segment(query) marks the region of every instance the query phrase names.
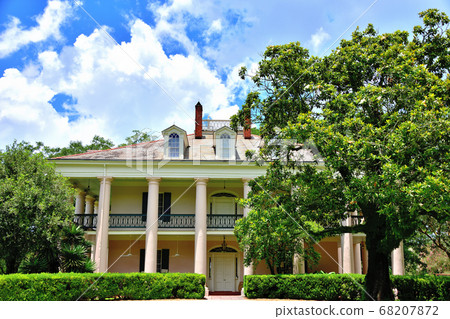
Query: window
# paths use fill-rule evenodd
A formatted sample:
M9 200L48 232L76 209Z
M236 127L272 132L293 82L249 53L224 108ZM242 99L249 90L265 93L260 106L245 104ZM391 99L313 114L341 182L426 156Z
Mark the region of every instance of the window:
M236 160L236 141L237 135L233 130L225 126L214 132L214 146L216 154L216 159L221 160Z
M166 192L164 193L159 193L158 202L158 217L164 222L170 222L171 204L171 194L170 192ZM148 192L143 192L142 201L142 215L143 213L142 220L144 222L146 222L147 215L148 197Z
M180 153L180 142L179 135L176 133L171 133L169 136L168 149L168 153L170 158L178 158Z
M163 272L168 272L169 270L169 249L160 249L162 250L157 250L157 271L158 273ZM139 272L143 272L145 268L145 249L141 249L140 252L140 257Z
M184 159L185 151L189 145L186 132L182 129L174 125L173 125L168 128L162 131L164 139L164 159Z
M231 149L230 144L231 138L229 134L225 133L221 135L220 138L222 145L222 149L221 147L222 153L219 155L224 159L229 159L231 156Z

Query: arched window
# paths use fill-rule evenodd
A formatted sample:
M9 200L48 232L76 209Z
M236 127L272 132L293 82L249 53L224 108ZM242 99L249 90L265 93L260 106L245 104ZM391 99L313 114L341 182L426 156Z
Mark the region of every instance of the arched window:
M229 134L225 133L220 136L220 137L222 145L222 151L221 158L226 159L230 158L231 156L230 138L231 138Z
M179 135L175 133L173 133L169 135L168 149L169 157L174 158L178 158L179 156L180 150L179 145L180 147L180 142Z

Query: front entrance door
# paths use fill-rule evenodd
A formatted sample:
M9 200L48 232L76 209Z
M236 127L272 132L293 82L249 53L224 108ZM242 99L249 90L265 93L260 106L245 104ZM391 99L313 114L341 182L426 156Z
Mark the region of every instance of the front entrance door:
M235 291L235 261L236 255L233 253L218 253L214 255L214 291Z

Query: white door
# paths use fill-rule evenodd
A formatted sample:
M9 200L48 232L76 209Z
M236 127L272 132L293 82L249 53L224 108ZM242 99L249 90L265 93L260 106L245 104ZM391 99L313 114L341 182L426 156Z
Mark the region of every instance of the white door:
M231 253L219 253L215 254L214 261L214 291L235 291L235 254Z

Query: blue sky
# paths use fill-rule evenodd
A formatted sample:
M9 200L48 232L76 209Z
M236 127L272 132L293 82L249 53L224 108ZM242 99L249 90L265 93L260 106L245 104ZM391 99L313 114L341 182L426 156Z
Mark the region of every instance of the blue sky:
M0 0L0 150L15 140L40 141L49 146L65 146L72 140L90 141L96 133L119 143L135 129L146 129L158 132L175 123L190 133L194 130L194 105L199 101L203 104L205 112L215 119L226 119L237 111L248 91L252 88L251 83L238 79L238 69L244 65L253 71L266 46L298 41L315 55L327 55L326 49L335 47L344 30L343 38L348 38L357 26L364 27L371 22L380 33L401 29L409 31L420 22L418 12L435 7L450 15L450 2L446 0L351 0L332 1L328 0L245 0L176 0L164 1L142 0Z

